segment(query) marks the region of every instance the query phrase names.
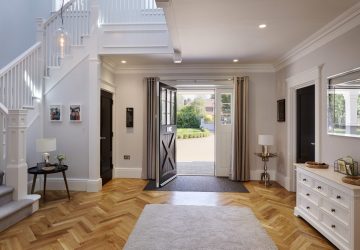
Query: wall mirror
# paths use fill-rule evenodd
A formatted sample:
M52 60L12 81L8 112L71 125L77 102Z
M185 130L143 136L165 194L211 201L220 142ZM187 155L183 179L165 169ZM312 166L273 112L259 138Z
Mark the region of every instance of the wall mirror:
M356 68L356 69L329 77L328 80L328 134L335 135L355 137L360 137L360 68Z

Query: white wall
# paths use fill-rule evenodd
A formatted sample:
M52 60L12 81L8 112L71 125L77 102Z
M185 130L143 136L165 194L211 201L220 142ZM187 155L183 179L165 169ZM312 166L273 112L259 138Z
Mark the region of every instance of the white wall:
M0 68L2 68L34 44L36 40L36 27L35 18L39 17L48 18L52 7L52 1L48 0L1 0L0 17Z
M89 100L88 84L89 80L89 63L87 57L66 76L45 96L44 102L44 137L56 137L57 141L57 151L51 153L51 162L57 161L53 158L60 153L67 155L65 163L69 165L69 169L66 173L69 180L70 189L81 190L86 190L86 182L89 176L89 122L88 118ZM50 122L48 111L50 104L61 104L63 108L63 122ZM69 104L81 104L81 116L82 122L76 123L69 121ZM51 178L62 178L62 175L52 175L48 177L50 183L49 188L51 188Z
M146 86L143 79L150 74L137 73L139 74L117 74L116 79L116 99L114 103L116 107L117 111L115 115L116 123L115 129L116 133L115 139L116 147L115 161L114 165L118 174L117 177L124 177L141 178L141 169L144 163L146 139ZM271 134L275 134L276 126L276 102L275 73L255 73L233 72L229 75L248 75L250 78L249 101L250 111L250 129L249 133L250 143L249 147L250 151L250 157L251 179L259 179L261 170L263 169L263 162L253 154L261 150L257 143L257 135L265 133ZM128 130L125 125L125 111L126 107L134 107L134 128ZM275 178L276 159L272 159L269 164L269 168L272 172L272 178ZM124 160L123 157L126 153L131 156L130 160ZM189 76L185 71L181 75ZM156 75L156 73L152 73L151 75ZM276 148L271 149L276 151Z
M360 66L360 25L306 56L300 59L294 63L282 69L276 73L277 99L286 98L286 79L292 76L323 64L321 78L321 103L320 124L321 128L320 141L320 160L327 163L332 167L335 160L341 157L351 155L355 160L360 161L360 139L327 135L327 96L326 92L327 86L327 77L339 73L353 69ZM287 122L277 124L277 140L278 150L280 155L278 163L278 171L286 177L289 166L286 165L287 159Z
M144 76L140 74L136 75L118 75L116 77L116 95L114 101L114 105L117 111L114 117L115 121L115 130L114 139L116 151L114 157L115 177L141 178L141 169L142 169L146 138L145 137L146 122L145 120L146 90L144 82ZM134 107L134 128L126 128L126 107ZM124 160L124 155L130 155L130 160Z

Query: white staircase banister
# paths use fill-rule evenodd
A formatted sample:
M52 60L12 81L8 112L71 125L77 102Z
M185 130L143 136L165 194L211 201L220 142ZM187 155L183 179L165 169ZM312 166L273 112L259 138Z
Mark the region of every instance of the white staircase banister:
M29 55L35 50L39 48L41 46L41 42L38 42L36 43L20 55L17 57L4 67L0 69L0 77L6 73L19 63L21 61Z
M79 46L83 44L83 37L89 35L89 0L71 0L63 6L60 10L56 12L45 22L43 26L44 30L44 53L45 63L46 67L59 67L64 56L65 55L60 55L59 51L57 51L57 46L55 42L55 38L57 33L60 28L63 28L67 33L70 39L70 45Z
M6 66L0 70L0 101L8 110L21 109L25 106L33 106L33 97L41 97L43 76L43 69L42 42L37 42L30 48L16 58Z
M4 104L0 103L0 113L7 115L8 114L8 110Z

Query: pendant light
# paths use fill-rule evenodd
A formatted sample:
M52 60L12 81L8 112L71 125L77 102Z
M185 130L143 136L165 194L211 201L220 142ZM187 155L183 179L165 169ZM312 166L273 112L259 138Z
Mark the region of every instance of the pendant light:
M55 36L56 54L59 60L70 54L71 43L69 34L68 34L64 28L63 10L64 4L64 0L62 2L61 10L60 8L61 25L59 29L57 31L56 29Z

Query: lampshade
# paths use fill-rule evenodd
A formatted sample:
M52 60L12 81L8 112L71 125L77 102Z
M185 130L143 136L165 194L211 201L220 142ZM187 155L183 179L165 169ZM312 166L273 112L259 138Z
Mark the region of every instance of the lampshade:
M258 138L258 144L261 145L273 145L274 143L273 135L259 135Z
M39 152L43 153L48 152L55 151L56 149L56 138L43 138L41 139L37 139L36 142L36 151Z

